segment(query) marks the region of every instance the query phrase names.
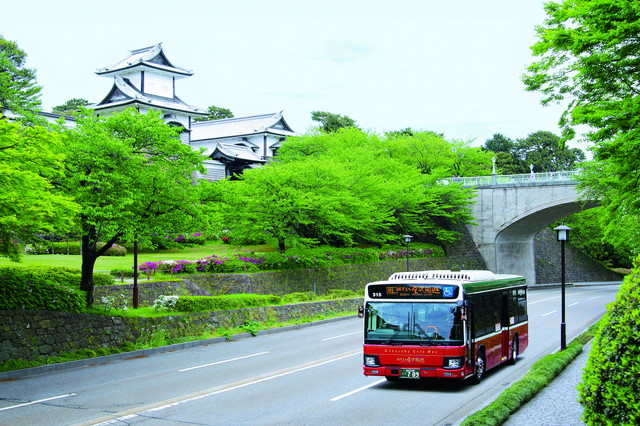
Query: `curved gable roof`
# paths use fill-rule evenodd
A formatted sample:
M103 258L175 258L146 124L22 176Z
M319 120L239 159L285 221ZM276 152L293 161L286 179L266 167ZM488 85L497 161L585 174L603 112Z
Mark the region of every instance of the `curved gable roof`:
M284 120L282 112L245 117L234 118L215 120L192 123L192 133L191 140L195 141L226 138L236 136L247 136L265 133L277 134L284 136L295 136L297 135Z
M180 111L196 115L207 115L206 111L196 108L185 103L178 97L172 98L168 98L142 93L126 79L119 76L114 76L114 84L111 90L103 100L92 107L95 111L130 104L137 103L160 109Z
M130 51L128 55L116 63L108 67L98 69L96 72L99 76L118 72L138 67L143 66L175 74L178 76L189 76L193 75L193 71L174 66L167 58L162 48L162 43L155 44L157 45Z

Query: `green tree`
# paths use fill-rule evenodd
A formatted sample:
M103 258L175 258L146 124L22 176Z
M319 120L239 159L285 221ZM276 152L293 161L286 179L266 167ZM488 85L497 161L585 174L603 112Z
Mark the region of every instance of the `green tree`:
M387 142L354 128L345 128L332 133L311 134L289 139L279 152L279 161L263 167L245 172L241 181L226 183L234 186L227 198L233 213L229 219L235 229L244 234L266 235L275 240L281 252L293 244L321 244L344 247L360 244L382 244L406 233L438 241L450 241L456 234L448 230L447 223L464 223L470 219L467 204L471 193L455 185L439 185L435 177L423 174L418 168L390 155Z
M515 142L511 139L503 135L504 134L497 133L485 142L484 147L487 150L497 153L502 152L509 153L513 152L515 146Z
M490 154L480 148L471 147L471 142L459 141L448 141L440 134L428 131L409 134L394 134L386 139L388 152L393 158L397 158L408 164L415 166L424 174L436 176L442 178L455 176L471 176L482 175L490 173L492 164Z
M59 134L50 131L40 126L25 127L20 124L0 119L0 185L2 189L0 197L0 256L8 257L17 262L21 257L17 242L26 242L33 241L38 233L65 232L69 229L79 208L73 201L73 197L53 193L51 181L61 178L61 169L64 163L64 154L55 154L52 150L61 146Z
M519 159L521 163L528 167L521 173L527 173L530 165L533 165L536 172L546 172L574 170L579 163L585 160L585 154L578 148L567 148L565 144L561 143L561 138L553 133L546 131L537 131L518 141L514 147L515 157Z
M586 366L583 371L582 381L578 387L579 401L584 407L582 419L587 425L640 425L640 396L638 389L637 377L640 372L640 347L638 343L638 325L640 321L640 271L637 264L640 259L636 259L634 268L626 278L619 290L615 301L607 306L607 312L601 321L599 330L593 340Z
M208 115L205 117L199 117L193 119L197 122L203 121L216 120L230 118L234 118L234 114L230 109L214 106L210 106L208 109Z
M40 93L41 88L36 81L36 71L25 66L26 58L26 53L18 47L17 42L6 40L0 34L0 113L7 110L24 117L29 121L38 121L37 116L33 113L41 109Z
M586 138L594 143L592 150L594 161L585 165L579 188L590 199L600 199L605 208L601 218L607 239L614 244L619 243L636 245L635 252L640 252L636 237L640 232L637 217L640 207L640 186L637 173L640 168L638 152L640 137L640 40L640 3L630 0L566 0L559 3L546 3L547 20L537 30L538 40L531 49L540 59L531 65L523 78L528 90L540 91L544 96L541 103L564 102L566 108L560 120L564 137L569 138L575 135L575 126L583 125L588 129Z
M535 172L544 172L574 170L580 162L584 161L586 157L583 151L578 148L567 148L559 136L547 131L538 131L530 134L525 138L514 141L501 134L496 134L490 139L485 142L484 149L494 152L496 160L496 167L500 174L520 174L529 173L531 164Z
M348 116L321 111L312 111L311 116L312 120L321 123L320 129L324 132L328 133L337 131L339 129L349 127L357 127L356 121Z
M91 103L87 100L82 98L73 98L60 105L56 106L52 108L52 112L63 115L67 115L78 112L84 107L87 107Z
M597 207L574 214L568 217L563 220L564 224L572 228L571 235L571 244L594 259L609 267L622 267L629 268L633 265L631 261L633 253L626 241L622 241L615 245L606 239L602 224L600 218L603 214L603 207Z
M82 207L79 220L82 237L82 270L81 289L86 292L88 306L93 303L93 272L95 261L117 242L138 240L142 243L149 243L150 235L174 232L186 232L204 225L199 206L199 189L192 178L196 171L203 171L200 153L181 143L177 135L179 130L166 125L156 110L141 115L134 109L128 109L105 119L92 116L87 110L78 117L76 128L64 130L64 149L68 156L64 164L65 177L60 180L58 187L62 193L73 196Z
M528 172L527 167L522 160L517 157L515 152L516 142L502 134L499 133L494 135L486 141L483 147L485 150L495 153L494 157L496 161L496 170L498 174L518 174Z

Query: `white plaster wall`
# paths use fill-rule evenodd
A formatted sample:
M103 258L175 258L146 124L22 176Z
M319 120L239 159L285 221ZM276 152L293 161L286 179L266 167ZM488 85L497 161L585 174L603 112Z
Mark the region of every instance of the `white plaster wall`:
M144 93L146 93L169 98L174 98L173 87L173 81L171 77L164 75L155 73L149 70L145 70L145 87Z

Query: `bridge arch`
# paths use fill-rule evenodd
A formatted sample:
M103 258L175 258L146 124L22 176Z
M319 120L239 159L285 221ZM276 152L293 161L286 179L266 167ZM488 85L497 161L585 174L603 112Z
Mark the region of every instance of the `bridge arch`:
M534 239L537 233L553 223L567 216L599 205L598 201L582 201L576 189L577 182L563 175L556 173L551 176L536 175L536 180L530 179L529 175L515 175L494 177L492 182L477 186L472 185L476 191L475 203L470 208L478 226L470 225L468 228L489 269L499 273L513 273L525 276L530 284L536 284ZM515 177L517 181L509 180L511 176Z

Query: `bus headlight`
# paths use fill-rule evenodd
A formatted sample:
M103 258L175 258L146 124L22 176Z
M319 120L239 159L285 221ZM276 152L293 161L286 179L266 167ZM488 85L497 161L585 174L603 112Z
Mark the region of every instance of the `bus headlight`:
M444 360L443 368L448 369L457 369L462 368L463 364L463 358L461 357L445 357Z
M364 364L367 366L376 367L374 366L379 366L379 364L378 357L373 355L366 355L365 353L364 358Z

